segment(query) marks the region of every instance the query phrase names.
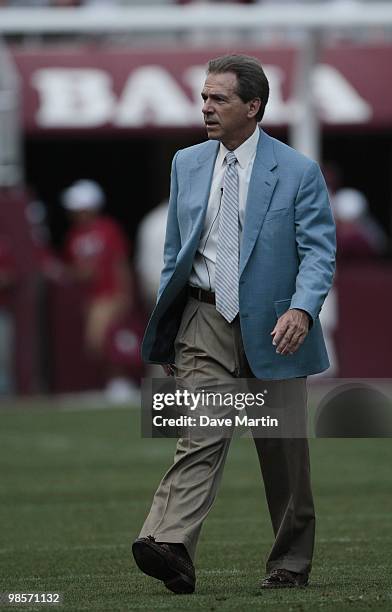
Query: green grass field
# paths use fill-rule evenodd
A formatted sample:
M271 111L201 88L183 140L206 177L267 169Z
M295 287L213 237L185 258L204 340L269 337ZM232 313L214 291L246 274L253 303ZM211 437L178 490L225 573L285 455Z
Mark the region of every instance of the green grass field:
M130 610L290 610L295 611L392 610L391 552L392 536L392 440L311 440L314 490L318 517L317 540L311 585L305 590L259 591L258 584L264 569L264 561L273 539L253 443L248 439L235 440L231 449L220 494L202 533L197 559L198 591L190 596L174 596L160 583L141 574L133 563L130 546L140 527L163 469L170 464L175 440L142 439L139 430L139 416L137 410L57 410L55 405L1 409L1 497L0 592L60 592L64 594L63 610ZM1 610L37 610L43 608L25 605Z

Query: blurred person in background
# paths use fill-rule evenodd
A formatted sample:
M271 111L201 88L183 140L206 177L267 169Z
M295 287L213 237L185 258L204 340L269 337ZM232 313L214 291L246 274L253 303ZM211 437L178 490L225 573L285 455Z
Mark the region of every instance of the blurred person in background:
M12 246L11 242L7 236L0 234L0 394L5 395L9 394L14 390L13 377L14 379L13 364L13 340L14 332L13 327L12 304L12 293L17 281L17 275L16 266L12 250Z
M136 239L135 265L139 283L140 292L146 311L150 315L155 305L158 291L161 272L163 265L163 257L165 234L168 210L168 200L166 199L153 209L147 213L140 223ZM162 376L161 366L154 364L146 364L146 376L153 378L158 378Z
M339 373L339 365L335 339L335 334L338 328L338 297L336 285L336 273L334 284L327 295L320 313L320 321L329 358L330 366L327 370L316 375L318 377L337 377ZM340 187L342 179L341 170L337 164L331 161L325 161L322 166L323 175L325 179L331 205L332 211L334 211L334 196Z
M165 231L167 221L168 207L168 200L164 200L144 217L139 226L136 241L135 265L139 280L140 290L147 310L150 313L154 308L158 291L161 271L163 266L163 258Z
M135 391L135 380L139 374L139 335L125 323L128 318L134 304L134 280L128 259L129 253L129 245L126 237L116 221L100 213L105 201L103 190L96 182L89 180L79 180L64 191L62 199L63 205L70 215L72 225L65 242L65 257L73 277L84 289L86 321L85 330L85 342L88 353L104 367L107 384L106 392L108 400L115 404L134 399ZM135 364L135 371L129 374L129 366Z
M368 202L364 194L358 190L351 188L342 188L335 193L333 199L333 210L336 222L338 248L337 253L340 260L354 260L370 258L380 256L385 253L387 245L387 239L383 230L379 224L370 213Z
M342 187L343 179L341 168L334 161L325 161L323 165L323 171L329 194L332 209L336 223L337 241L337 257L339 261L356 261L382 255L387 250L387 238L382 228L370 213L367 199L359 190ZM330 377L339 375L339 365L334 336L338 327L338 295L336 284L328 294L320 314L320 318L330 361L330 368L317 376L326 376Z

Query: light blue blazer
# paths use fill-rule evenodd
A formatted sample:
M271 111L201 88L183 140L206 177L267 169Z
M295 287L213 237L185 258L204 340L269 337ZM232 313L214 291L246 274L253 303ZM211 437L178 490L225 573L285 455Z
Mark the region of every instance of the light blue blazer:
M239 313L244 347L249 364L255 376L262 379L285 379L318 373L328 368L329 363L318 315L333 280L335 265L335 228L326 186L318 165L293 149L261 131L249 187L240 252ZM146 330L142 347L142 355L145 362L174 363L174 343L186 298L186 287L203 227L219 142L209 141L176 152L172 166L171 187L163 266L157 303ZM277 318L290 308L300 308L309 313L312 321L309 333L297 352L289 356L278 355L273 347L270 333L276 324Z

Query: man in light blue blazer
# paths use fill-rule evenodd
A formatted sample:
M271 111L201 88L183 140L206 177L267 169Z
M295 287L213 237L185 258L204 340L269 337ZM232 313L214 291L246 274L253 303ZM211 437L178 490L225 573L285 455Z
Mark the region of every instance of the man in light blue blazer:
M254 378L275 384L283 409L288 408L300 419L306 419L306 376L326 370L329 364L318 315L333 280L335 261L335 229L325 183L317 163L268 135L259 127L269 95L268 82L259 61L247 56L232 55L210 60L202 93L204 117L209 140L177 152L172 165L170 198L162 274L157 303L147 328L143 344L143 357L147 362L162 363L166 372L194 387L197 377L220 380ZM178 440L174 463L162 479L139 537L133 544L134 558L143 572L160 580L175 593L191 593L195 587L194 555L201 526L215 498L230 440L219 435L196 440L186 436ZM298 587L307 585L313 555L315 518L311 489L307 438L256 438L255 442L260 462L275 541L267 561L267 575L261 583L262 588Z

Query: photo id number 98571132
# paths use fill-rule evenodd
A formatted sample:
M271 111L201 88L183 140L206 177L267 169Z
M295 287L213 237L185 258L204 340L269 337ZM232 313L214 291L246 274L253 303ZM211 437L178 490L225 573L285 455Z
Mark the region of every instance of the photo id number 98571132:
M20 606L24 604L29 605L54 605L62 603L62 596L60 593L48 592L7 592L0 594L0 605L14 605Z

